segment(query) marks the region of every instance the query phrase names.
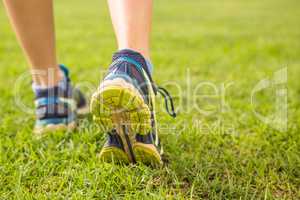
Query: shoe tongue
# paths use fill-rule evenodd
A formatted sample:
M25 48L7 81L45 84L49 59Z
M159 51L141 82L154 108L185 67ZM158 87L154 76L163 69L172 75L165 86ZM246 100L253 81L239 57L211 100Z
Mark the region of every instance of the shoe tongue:
M112 58L112 62L113 62L119 58L124 57L128 57L134 60L139 63L148 74L150 74L149 70L147 66L146 61L143 56L139 53L135 51L128 49L125 49L121 50L115 53Z

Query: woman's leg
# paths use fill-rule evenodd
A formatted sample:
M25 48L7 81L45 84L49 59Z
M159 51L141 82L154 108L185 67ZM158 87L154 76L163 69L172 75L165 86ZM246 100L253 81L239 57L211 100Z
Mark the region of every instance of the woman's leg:
M55 36L53 10L52 0L4 0L4 3L16 34L26 56L31 69L33 81L33 89L36 96L35 100L36 112L36 121L34 131L37 136L39 136L50 131L61 130L70 130L74 128L76 124L76 115L81 108L84 109L86 102L81 92L70 87L70 83L67 70L64 66L58 66L56 57L55 44Z
M149 59L150 57L149 47L150 41L150 36L152 16L152 0L108 0L110 12L112 20L118 43L118 49L131 49L136 51L142 54L145 58Z
M99 154L101 159L108 162L140 162L152 165L161 165L162 161L161 156L162 152L157 131L154 104L154 84L151 77L151 65L149 61L149 43L151 24L152 0L108 0L113 24L118 42L119 51L114 54L109 72L100 85L99 90L92 95L91 104L91 111L95 119L102 119L103 131L108 132L108 139L106 143Z
M4 4L8 13L11 22L16 33L18 39L26 56L31 68L34 83L43 87L50 87L58 83L62 76L57 64L55 45L55 35L54 28L53 9L52 0L4 0ZM40 73L36 73L38 69Z

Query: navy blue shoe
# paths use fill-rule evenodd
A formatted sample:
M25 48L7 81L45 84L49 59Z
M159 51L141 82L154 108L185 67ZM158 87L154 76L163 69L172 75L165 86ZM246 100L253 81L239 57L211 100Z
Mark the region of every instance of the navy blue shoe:
M99 89L93 95L91 101L91 110L94 120L102 126L103 132L107 133L110 139L112 130L116 130L114 136L117 135L123 147L117 147L111 142L102 149L100 156L105 160L109 160L109 155L115 155L115 157L119 157L120 153L114 154L114 152L120 152L122 149L126 154L130 162L140 162L145 164L156 165L162 164L161 156L163 152L160 143L157 130L157 126L155 111L155 95L158 93L162 94L165 98L167 111L171 116L175 117L173 102L169 94L165 89L156 86L153 82L147 62L142 55L137 52L131 50L125 49L114 54L112 63L106 76L100 85Z
M63 72L64 76L64 80L56 86L51 88L44 89L40 89L34 88L35 95L36 117L36 121L34 129L34 134L41 135L46 132L50 132L60 130L73 130L76 126L76 121L79 108L80 110L86 110L87 104L86 100L84 96L79 89L73 88L69 77L69 71L64 65L60 65L60 68Z

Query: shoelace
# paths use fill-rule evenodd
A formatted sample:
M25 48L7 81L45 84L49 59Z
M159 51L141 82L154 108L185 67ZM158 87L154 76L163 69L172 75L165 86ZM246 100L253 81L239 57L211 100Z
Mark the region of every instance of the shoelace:
M175 112L174 106L173 99L169 93L165 88L161 87L155 85L152 79L151 75L148 70L143 68L139 63L134 60L130 58L125 56L126 57L116 59L113 63L112 66L116 65L117 62L120 62L125 61L130 63L137 67L137 68L140 72L140 69L144 69L150 80L153 90L156 96L157 92L161 94L164 98L165 102L165 106L166 110L171 117L175 118L177 115ZM171 106L171 110L170 112L169 105ZM169 99L170 105L168 102Z
M157 86L156 89L157 92L161 94L164 98L165 102L165 106L166 110L171 117L175 118L178 115L175 112L174 106L173 99L172 97L166 89L162 87ZM171 110L170 111L169 105L171 106Z

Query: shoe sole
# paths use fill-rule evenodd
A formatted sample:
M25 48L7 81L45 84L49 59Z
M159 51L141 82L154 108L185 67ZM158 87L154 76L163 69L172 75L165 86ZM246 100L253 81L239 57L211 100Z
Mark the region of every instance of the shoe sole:
M116 147L112 147L114 146L110 147L103 147L101 151L98 155L98 156L102 161L110 163L118 163L129 164L130 162L126 153L122 150Z
M44 136L45 134L58 131L71 131L75 129L76 127L76 122L72 122L68 124L49 124L45 126L37 127L34 128L34 135L38 138L40 138Z
M122 140L125 152L130 162L141 162L141 163L157 165L162 163L160 156L156 148L153 144L145 144L137 142L135 138L135 133L144 134L148 133L151 129L151 113L148 106L144 101L138 90L131 84L120 78L115 78L117 79L104 81L100 86L97 92L94 93L91 100L91 113L93 114L93 118L95 122L100 124L100 126L104 132L109 132L114 129L116 129L118 134ZM114 150L110 153L116 157L119 155L114 155Z

